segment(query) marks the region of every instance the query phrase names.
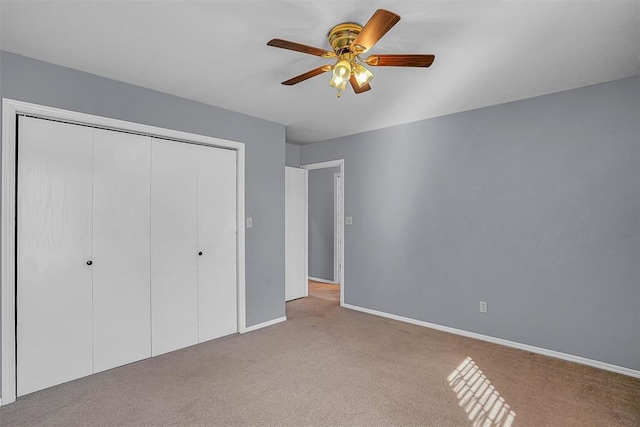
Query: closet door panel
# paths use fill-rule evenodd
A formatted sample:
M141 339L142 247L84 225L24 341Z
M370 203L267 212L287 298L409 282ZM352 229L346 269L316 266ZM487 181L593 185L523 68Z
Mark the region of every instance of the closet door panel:
M93 198L94 216L93 224L94 246L93 268L94 334L94 373L146 358L151 357L150 282L150 137L103 130L94 130L94 194Z
M157 355L198 343L197 285L197 146L188 144L152 139L151 185L151 285L152 355Z
M198 247L202 255L198 257L198 295L199 341L201 342L237 332L236 237L236 151L200 146L198 152Z
M92 257L92 143L93 129L46 120L20 117L18 148L17 229L17 396L22 395L81 377L92 373L92 267L86 264Z

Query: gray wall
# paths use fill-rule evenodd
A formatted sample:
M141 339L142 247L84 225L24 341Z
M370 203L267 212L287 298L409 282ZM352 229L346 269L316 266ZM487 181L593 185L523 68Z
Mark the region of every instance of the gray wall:
M312 144L301 147L301 164L345 158L345 215L353 216L353 226L345 226L345 303L550 349L640 370L640 76L602 84ZM479 314L479 300L488 301L489 313Z
M296 167L300 167L300 146L288 143L285 143L285 166Z
M340 167L310 170L308 176L308 254L309 276L332 281L334 280L334 174L340 172Z
M8 98L91 114L242 142L246 144L246 215L254 218L254 227L246 231L246 320L248 326L285 316L284 293L284 183L285 127L281 125L162 93L39 61L6 52L0 52L0 96Z

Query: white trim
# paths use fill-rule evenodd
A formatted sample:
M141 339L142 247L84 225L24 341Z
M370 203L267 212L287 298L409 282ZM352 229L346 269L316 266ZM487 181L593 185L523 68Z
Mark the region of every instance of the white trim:
M341 160L334 160L309 164L301 165L300 168L308 170L325 169L323 168L341 167L341 170L344 164L344 159L339 159ZM341 172L342 174L342 169Z
M245 148L243 143L237 149L237 218L236 222L237 230L237 301L238 333L244 333L246 329L246 297L245 282L246 278L245 265L245 168Z
M308 196L309 192L308 187L308 170L302 170L306 171L304 173L305 188L304 193L304 221L305 225L304 238L304 277L308 278L309 270L308 251L309 239L308 241L309 233L309 215ZM304 286L304 297L308 297L308 280L306 280Z
M341 249L340 240L340 229L341 223L340 219L342 216L340 213L340 191L339 186L341 178L340 173L334 173L333 191L334 191L334 230L334 254L333 258L334 262L334 271L333 280L335 283L339 283L340 269L340 253Z
M337 285L338 284L337 282L319 278L309 276L308 279L317 282L331 284Z
M340 168L341 181L340 179L341 186L340 189L340 210L342 217L340 221L340 236L342 243L342 248L340 256L340 265L341 265L339 281L340 285L340 306L345 306L344 301L344 291L345 287L344 272L345 268L344 257L345 249L344 251L345 242L344 229L345 195L344 188L345 190L345 172L344 159L340 159L338 160L334 160L316 163L301 165L300 168L308 170L312 170L336 167Z
M286 316L285 316L278 318L258 324L247 327L246 327L244 332L242 333L245 333L253 331L270 326L271 326L275 324L283 322L287 320Z
M245 253L245 231L244 226L245 204L245 148L243 143L168 129L60 109L3 98L2 103L2 178L0 224L1 235L0 246L1 255L0 262L0 295L2 302L1 318L2 322L1 338L2 346L2 379L0 395L4 404L12 403L16 400L15 307L15 216L16 134L16 115L22 114L72 123L88 125L115 130L135 133L183 142L187 142L236 150L237 154L237 313L237 328L240 333L246 332Z
M597 368L633 377L640 378L640 371L579 356L547 349L481 334L445 326L396 315L375 310L344 303L343 307L354 310L411 324L479 340L518 349L551 357Z
M0 244L1 257L0 262L0 288L2 304L2 328L1 332L2 350L2 387L0 394L5 404L14 402L16 398L16 358L15 345L16 341L15 330L15 250L16 246L15 237L15 226L16 216L15 201L16 147L15 140L17 131L16 127L17 121L15 117L16 109L7 100L3 100L2 149L2 208L0 220L2 233Z

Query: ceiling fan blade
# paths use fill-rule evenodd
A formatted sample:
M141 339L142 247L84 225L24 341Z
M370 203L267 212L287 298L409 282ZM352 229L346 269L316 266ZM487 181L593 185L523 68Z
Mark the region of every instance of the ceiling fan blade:
M327 58L336 58L336 53L323 49L294 42L284 40L280 39L272 39L266 44L269 46L281 48L300 52L312 55L319 56Z
M333 69L333 65L325 65L309 71L298 76L292 78L286 81L282 82L283 85L294 85L308 79L329 71Z
M354 75L351 75L350 79L350 83L355 93L357 94L365 92L371 89L370 85L368 83L364 85L361 87L359 86Z
M351 47L352 52L359 54L367 51L400 20L400 16L394 13L384 9L378 9L365 25L352 44Z
M365 61L368 65L375 66L393 66L416 67L429 67L434 61L436 55L408 54L383 54L379 55L373 55L368 57Z

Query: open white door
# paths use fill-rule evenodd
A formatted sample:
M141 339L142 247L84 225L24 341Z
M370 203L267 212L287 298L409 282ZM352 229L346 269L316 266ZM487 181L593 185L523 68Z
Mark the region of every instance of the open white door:
M307 186L308 174L306 170L290 167L285 167L285 300L287 301L308 296L307 277Z

